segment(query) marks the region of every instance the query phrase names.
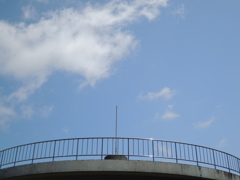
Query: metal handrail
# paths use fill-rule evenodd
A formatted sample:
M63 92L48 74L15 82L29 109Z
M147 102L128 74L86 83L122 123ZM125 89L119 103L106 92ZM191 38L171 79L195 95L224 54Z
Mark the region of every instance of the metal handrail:
M240 159L230 154L214 149L197 145L171 141L159 140L155 139L133 138L109 137L92 137L88 138L81 138L61 139L31 143L10 148L0 151L0 169L25 164L62 160L67 160L94 159L104 159L104 156L117 154L126 156L130 160L140 160L163 161L167 161L177 163L182 163L200 166L204 167L208 167L230 172L231 173L240 173ZM116 151L115 147L119 149Z

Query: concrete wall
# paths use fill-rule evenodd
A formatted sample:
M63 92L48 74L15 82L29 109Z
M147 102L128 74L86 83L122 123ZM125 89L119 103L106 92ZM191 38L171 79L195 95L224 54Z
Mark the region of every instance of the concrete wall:
M117 176L126 177L131 177L131 179L141 179L145 178L156 179L203 179L226 180L240 180L239 176L226 172L213 169L189 165L185 165L181 164L160 162L142 161L114 160L80 160L78 161L69 161L49 162L24 165L8 168L0 170L0 179L13 179L17 180L26 179L45 179L43 180L52 179L79 179L79 176L83 177L87 177L91 176L92 178L102 176L102 178L111 179Z

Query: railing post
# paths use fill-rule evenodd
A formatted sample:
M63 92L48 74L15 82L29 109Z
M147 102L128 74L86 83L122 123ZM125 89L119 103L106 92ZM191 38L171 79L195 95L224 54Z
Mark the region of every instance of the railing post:
M18 149L20 147L17 147L16 154L15 154L14 167L16 164L17 159Z
M216 166L215 155L214 150L212 150L213 152L213 156L214 166L216 170Z
M32 158L32 164L33 164L35 153L35 148L36 144L35 142L34 146Z
M238 166L239 171L238 171L240 175L240 159L237 158Z
M53 162L55 158L56 143L56 141L55 139L54 144L53 157Z
M153 161L155 161L154 156L155 158L154 153L154 141L152 139L152 151Z
M225 154L227 158L228 168L230 174L231 172L229 161L228 154Z
M77 142L76 157L76 160L78 160L78 154L79 142L79 138Z
M177 148L176 141L175 143L175 147L176 159L176 163L178 163Z
M101 150L101 161L103 158L103 139L102 137ZM107 146L107 148L108 148L108 147Z
M130 150L129 141L129 137L128 140L128 159L129 161L130 154Z
M1 155L0 168L1 170L3 157L4 155L4 151L1 151Z
M199 166L198 158L197 147L195 144L195 148L196 158L197 166Z

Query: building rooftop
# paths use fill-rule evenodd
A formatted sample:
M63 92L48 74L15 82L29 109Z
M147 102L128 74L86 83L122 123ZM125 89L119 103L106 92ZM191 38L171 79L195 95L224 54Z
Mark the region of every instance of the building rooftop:
M202 173L210 172L212 173L219 172L239 178L238 174L240 174L240 159L230 154L214 149L198 145L169 141L153 139L133 138L99 137L92 137L90 138L80 138L62 139L38 142L18 146L0 151L0 179L9 176L7 175L13 176L14 172L24 172L33 173L34 171L41 172L41 171L45 174L60 172L75 172L75 173L92 172L91 175L103 172L115 172L117 171L122 173L145 172L151 172L155 174L158 172L161 174L173 174L178 176L182 173L190 175L195 171L195 177L201 177ZM79 168L85 163L90 169ZM188 172L186 169L192 169L192 172ZM116 170L118 166L120 170ZM30 167L31 171L28 170Z

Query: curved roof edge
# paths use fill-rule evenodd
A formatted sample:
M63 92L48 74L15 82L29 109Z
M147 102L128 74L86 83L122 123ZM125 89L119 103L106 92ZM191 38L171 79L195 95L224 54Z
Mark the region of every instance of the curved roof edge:
M190 178L194 178L222 180L240 180L240 176L230 173L223 171L197 166L182 164L159 162L124 160L76 160L72 161L60 161L31 164L12 167L0 170L0 179L14 178L15 179L21 179L26 176L29 178L35 178L39 176L44 177L44 179L52 179L52 177L60 176L64 175L71 176L83 176L103 175L107 176L111 174L112 176L116 175L135 176L141 175L142 176L148 176L169 177L174 178L176 177L185 179L186 177Z

